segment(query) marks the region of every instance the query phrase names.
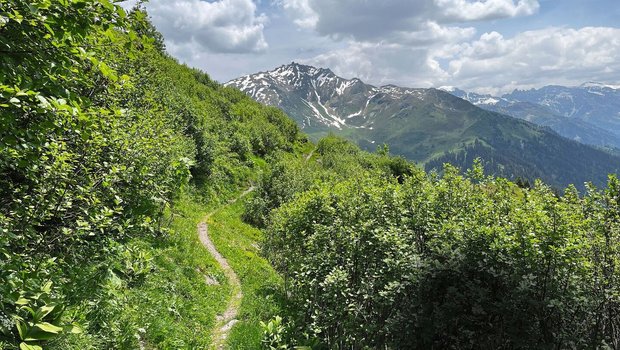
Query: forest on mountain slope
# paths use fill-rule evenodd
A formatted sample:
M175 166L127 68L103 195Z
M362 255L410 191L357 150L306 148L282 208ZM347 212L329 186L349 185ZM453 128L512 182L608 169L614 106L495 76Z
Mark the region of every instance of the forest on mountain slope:
M606 189L588 185L582 194L571 185L560 196L540 181L525 189L507 180L485 175L479 160L464 175L448 164L441 175L427 173L402 158L390 156L387 146L369 154L343 139L331 135L310 146L293 121L276 108L261 106L233 88L224 88L202 72L182 65L166 54L163 41L142 10L127 12L109 0L14 0L0 2L0 309L0 347L4 349L209 348L209 332L219 308L229 298L227 286L206 286L202 272L208 270L221 278L193 233L203 208L216 208L254 180L257 188L242 208L244 221L255 227L263 254L282 277L260 291L265 298L278 303L278 315L268 310L260 313L265 328L253 348L282 349L304 346L316 349L392 349L467 348L487 349L620 348L620 180L610 174ZM248 251L243 251L232 267L252 269ZM228 224L246 225L230 217Z

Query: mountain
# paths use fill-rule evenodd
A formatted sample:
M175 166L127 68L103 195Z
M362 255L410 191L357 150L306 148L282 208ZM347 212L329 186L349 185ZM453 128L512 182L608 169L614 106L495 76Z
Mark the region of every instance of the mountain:
M293 64L279 67L272 71L246 76L229 82L224 85L236 87L261 103L280 107L292 117L307 132L311 134L317 132L354 127L364 128L372 126L366 124L365 113L371 110L354 110L358 105L366 103L365 97L375 88L365 84L358 79L349 80L338 77L329 69L317 68L293 63Z
M568 87L552 85L543 87L539 89L521 90L516 90L509 94L503 95L504 98L515 101L529 102L544 106L554 113L564 117L581 120L609 131L620 136L620 86L605 85L603 84L590 82L577 87Z
M499 97L486 94L479 94L450 87L441 89L466 100L484 109L508 115L529 121L536 124L549 127L563 136L587 144L602 147L620 148L620 135L613 125L618 123L613 115L620 115L620 108L615 108L614 104L620 107L619 99L616 93L615 87L589 83L576 88L549 86L539 90L517 91ZM592 115L600 116L598 118L588 118Z
M587 181L603 184L608 173L617 172L620 158L602 151L562 137L550 129L505 115L480 108L469 102L438 89L405 88L391 85L377 87L365 83L358 79L343 79L327 69L292 63L272 70L238 78L225 84L239 89L260 102L280 107L300 125L307 133L316 138L332 131L357 142L363 148L372 150L385 142L392 152L422 164L427 170L440 168L445 161L463 168L470 167L476 157L483 157L487 171L510 178L524 177L529 179L540 178L552 185L560 187L573 183L580 187Z

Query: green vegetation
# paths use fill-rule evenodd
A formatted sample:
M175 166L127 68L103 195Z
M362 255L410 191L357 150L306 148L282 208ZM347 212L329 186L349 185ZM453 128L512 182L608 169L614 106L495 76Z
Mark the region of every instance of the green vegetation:
M114 245L114 250L105 262L97 267L106 273L97 279L102 286L90 285L88 292L98 293L94 295L82 295L83 301L76 307L85 317L82 322L88 326L83 334L71 335L48 344L51 349L82 349L117 348L136 349L141 345L147 348L208 348L212 329L217 314L222 312L231 293L223 273L211 255L203 249L196 234L196 226L207 214L205 205L194 201L188 195L184 195L175 203L174 210L165 216L171 220L169 234L157 237L138 237L129 242ZM206 282L207 277L219 283L215 285Z
M228 261L241 280L243 295L242 303L239 312L239 321L233 328L228 340L228 344L231 349L259 349L261 345L262 335L261 321L270 319L281 312L281 305L283 298L282 279L265 259L259 255L262 238L262 232L256 228L242 222L241 217L244 207L240 201L215 213L208 219L209 227L209 234L220 252Z
M42 346L61 348L137 348L140 341L158 348L201 347L207 344L214 317L228 297L228 287L205 287L203 273L222 279L211 258L196 245L194 213L205 213L199 207L216 207L243 186L271 152L293 149L298 127L279 110L258 105L236 90L223 88L204 73L181 65L163 53L163 43L142 10L127 13L108 0L36 1L17 0L0 2L0 220L0 348L37 349ZM182 192L194 193L194 200L179 197ZM172 230L165 229L172 219Z
M227 339L232 349L289 349L303 345L314 349L417 348L579 348L618 348L620 344L620 180L610 175L606 190L589 185L583 195L571 186L560 197L539 181L525 189L504 179L486 176L477 161L464 177L450 165L440 175L426 173L400 157L391 157L385 144L371 155L350 142L330 134L313 146L281 111L255 103L240 92L217 84L204 73L184 66L165 54L162 39L139 8L128 13L107 0L17 0L0 2L0 270L0 349L63 349L210 348L217 315L223 312L235 288L195 234L198 223L207 219L212 240L240 278L243 294L238 321ZM242 201L228 203L255 182L255 191ZM472 140L468 147L487 147Z
M587 194L581 197L574 187L569 187L560 198L546 185L536 182L532 189L524 189L504 179L484 176L479 162L462 177L454 167L446 166L442 178L411 168L402 182L384 167L367 165L382 163L382 155L364 154L345 142L333 139L320 142L320 170L304 176L316 179L305 191L287 195L290 200L269 215L264 251L274 265L286 277L289 296L287 314L289 343L315 344L314 348L401 348L412 349L443 348L616 348L620 339L620 282L619 206L620 180L610 175L608 189L600 191L589 185ZM299 188L297 179L290 176L292 185L281 184L279 188ZM324 177L326 172L336 171L335 177ZM337 166L328 159L338 155ZM286 176L277 179L286 183Z
M363 148L374 150L377 144L387 143L394 153L424 165L427 171L443 171L443 163L450 163L462 169L471 168L475 159L481 158L487 173L515 180L520 176L532 182L536 179L542 179L545 183L560 189L573 184L581 191L585 190L584 182L592 182L598 186L605 186L607 173L616 173L619 169L620 158L604 151L563 138L546 128L538 126L497 113L486 111L440 90L431 90L425 95L424 100L404 97L400 100L383 102L391 106L383 115L394 117L377 118L372 129L356 129L349 131ZM374 140L376 144L369 144L366 140Z
M236 86L260 101L280 107L308 133L312 139L317 141L332 132L355 142L364 150L374 151L378 145L387 144L393 153L424 166L427 171L443 171L443 163L450 163L461 169L471 169L474 159L481 158L488 173L514 180L520 177L532 182L538 178L560 190L572 183L581 191L585 190L584 182L591 182L598 186L606 186L607 174L619 171L620 158L616 152L588 146L573 140L575 133L568 139L560 136L549 128L486 110L439 89L403 88L391 85L376 88L357 79L349 80L338 77L330 70L292 63L271 71L240 78L226 84ZM572 122L584 141L599 138L597 143L606 142L601 134L587 131L589 127L583 122ZM523 117L531 115L526 109L520 112ZM610 94L609 104L616 100ZM541 116L537 121L547 125ZM589 96L602 96L585 92ZM567 121L575 118L559 118ZM617 112L608 112L606 117ZM564 103L556 101L559 107Z

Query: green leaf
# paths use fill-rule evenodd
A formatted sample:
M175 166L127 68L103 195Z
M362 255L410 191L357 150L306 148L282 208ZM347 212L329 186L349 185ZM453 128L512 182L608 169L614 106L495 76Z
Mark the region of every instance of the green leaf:
M42 319L50 313L56 308L56 305L52 305L46 305L39 308L36 313L39 319Z
M20 320L16 320L15 322L18 330L19 335L22 340L25 340L25 338L28 334L28 327L25 322L24 322Z
M83 333L83 329L79 326L75 324L70 325L66 326L63 329L64 332L74 334L79 334Z
M37 345L30 345L26 343L22 342L21 344L20 342L20 350L43 350L42 347L41 347Z
M52 282L50 281L46 283L41 290L46 293L50 293L51 292Z
M28 305L30 303L29 299L28 299L21 297L14 303L17 305Z
M21 309L28 311L33 317L34 319L35 317L35 323L36 321L36 314L35 312L31 307L27 306L22 306Z
M106 0L100 0L100 3L108 10L112 11L114 10L114 6L110 1Z
M49 333L58 334L63 331L63 327L59 327L47 322L36 323L35 327L38 328L43 331Z

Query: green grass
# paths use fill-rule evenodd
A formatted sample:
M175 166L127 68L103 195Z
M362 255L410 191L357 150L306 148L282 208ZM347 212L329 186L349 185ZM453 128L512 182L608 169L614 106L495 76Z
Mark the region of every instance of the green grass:
M205 218L209 208L185 195L175 205L172 215L171 233L166 239L147 242L153 246L149 249L154 254L155 271L149 274L142 285L129 289L128 300L132 310L126 310L141 328L145 329L144 335L146 347L185 349L207 348L211 342L210 338L217 314L224 310L231 293L225 277L217 262L200 243L197 233L197 224ZM218 281L220 285L207 285L205 275Z
M212 215L208 220L209 228L209 233L218 250L227 260L240 279L243 293L243 298L238 317L239 321L233 328L228 338L228 345L230 349L259 349L262 335L260 321L267 321L281 311L283 291L283 281L271 266L259 253L259 245L262 239L261 231L242 222L241 217L243 210L243 204L241 200L231 205L224 207Z
M158 348L202 348L210 345L210 336L217 314L225 309L231 291L226 282L226 278L214 258L204 249L197 236L197 225L206 215L208 209L203 205L185 196L175 206L170 238L160 243L154 241L156 269L154 273L150 274L143 285L131 291L130 298L136 306L137 318L144 324L146 341ZM209 275L220 283L220 285L208 285L205 280L205 275Z
M85 333L68 335L48 345L47 349L136 349L142 346L147 349L208 349L213 344L211 339L216 323L216 316L225 310L233 292L220 266L200 242L196 225L215 209L200 202L190 193L185 193L176 203L168 215L170 222L167 235L157 237L136 239L110 248L112 258L103 265L93 265L92 270L109 270L94 282L92 295L74 310L82 317L77 321L84 326ZM259 253L262 232L242 222L243 199L233 204L221 206L209 219L209 233L217 248L228 261L240 278L243 295L237 323L228 336L229 349L258 349L261 345L262 331L259 321L267 321L280 312L282 299L282 279ZM124 252L129 248L147 255L151 268L139 278L127 278L124 261L139 262L138 252L127 258L117 252ZM205 279L206 275L218 281L220 285L208 285ZM301 153L311 150L312 145L303 145L297 151ZM89 322L105 327L89 328Z
M191 194L185 194L175 204L169 215L170 222L169 234L159 237L136 239L116 247L121 251L130 247L149 256L151 268L140 279L129 279L113 265L117 261L124 262L123 257L111 258L108 275L98 280L99 288L95 288L92 296L78 308L84 316L80 323L85 326L84 334L70 335L50 345L48 349L99 349L103 348L126 349L138 349L141 345L148 349L207 349L211 343L211 335L216 322L216 315L224 311L231 294L231 289L220 266L200 242L197 233L197 224L205 218L210 208L192 198ZM219 282L219 285L207 285L206 275ZM93 330L88 327L89 322L104 326ZM125 260L141 261L135 255Z

